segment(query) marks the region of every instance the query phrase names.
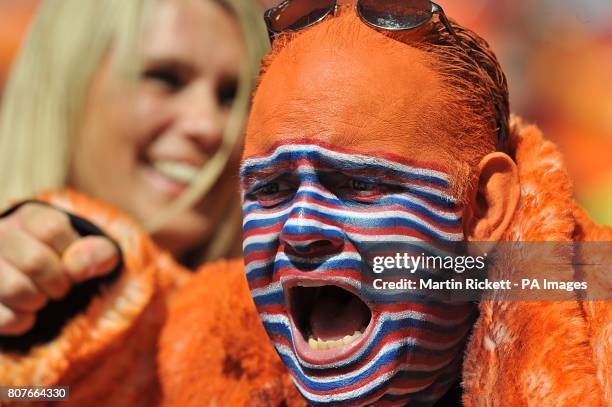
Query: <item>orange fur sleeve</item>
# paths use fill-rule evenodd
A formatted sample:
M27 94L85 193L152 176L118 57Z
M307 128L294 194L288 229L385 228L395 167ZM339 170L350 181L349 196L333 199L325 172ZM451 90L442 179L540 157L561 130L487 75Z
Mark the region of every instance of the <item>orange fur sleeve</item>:
M576 406L612 406L612 396L610 364L612 360L612 306L610 301L591 301L573 292L565 301L505 301L501 299L482 301L479 305L480 316L475 325L466 353L463 372L464 402L465 406L512 406L535 405ZM538 129L533 126L525 126L515 117L513 121L512 143L521 181L521 200L506 236L506 240L527 242L538 241L551 241L564 242L594 240L611 242L612 234L610 228L596 227L573 200L571 184L560 154L554 145L543 138ZM590 288L599 285L609 293L612 273L609 262L597 260L602 253L592 252L593 246L577 246L579 253L566 252L558 253L559 267L555 271L561 278L587 281ZM537 259L527 257L515 256L506 262L495 266L491 274L493 278L528 276L537 271ZM575 265L582 263L603 265L583 272ZM572 256L582 256L584 260Z
M158 398L155 365L156 340L162 323L165 306L159 285L159 276L163 270L176 270L171 260L157 250L146 234L125 216L114 209L86 198L74 192L66 192L43 195L43 200L94 223L121 246L124 257L124 267L114 280L100 289L73 318L64 323L56 336L42 340L38 337L30 335L26 342L25 337L15 339L20 344L19 349L5 344L0 353L0 385L7 386L32 385L59 385L70 386L70 399L67 405L111 405L115 406L140 404L148 405ZM172 281L180 280L169 276L170 271L166 271L164 280L169 287Z
M177 295L171 306L161 337L158 359L164 406L195 406L208 405L231 406L295 406L306 404L294 388L280 359L275 352L260 321L250 295L244 274L242 260L221 261L205 266Z
M586 321L597 377L603 388L605 402L612 406L612 305L609 301L601 300L606 293L612 293L612 265L609 260L612 256L612 227L595 225L584 209L576 205L573 212L576 222L575 239L586 242L577 255L580 264L586 264L591 266L577 271L583 275L593 293L594 299L583 298L581 304Z

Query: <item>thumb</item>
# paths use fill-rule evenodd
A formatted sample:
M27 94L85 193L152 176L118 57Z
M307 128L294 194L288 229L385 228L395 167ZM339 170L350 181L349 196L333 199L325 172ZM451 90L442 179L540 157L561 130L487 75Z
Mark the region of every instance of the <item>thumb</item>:
M82 282L108 273L114 269L117 264L119 257L118 249L109 239L98 236L89 236L78 240L68 247L64 253L62 259L66 272L71 279L76 283Z

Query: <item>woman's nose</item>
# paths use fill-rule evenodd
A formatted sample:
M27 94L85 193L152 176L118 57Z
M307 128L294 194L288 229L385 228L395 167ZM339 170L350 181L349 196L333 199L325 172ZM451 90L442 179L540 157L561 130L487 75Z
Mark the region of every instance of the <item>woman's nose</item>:
M178 120L177 127L181 135L189 139L200 146L204 151L213 152L218 149L222 141L227 115L226 109L220 106L214 87L208 83L201 83L194 86L185 93L181 99L178 108L177 116Z

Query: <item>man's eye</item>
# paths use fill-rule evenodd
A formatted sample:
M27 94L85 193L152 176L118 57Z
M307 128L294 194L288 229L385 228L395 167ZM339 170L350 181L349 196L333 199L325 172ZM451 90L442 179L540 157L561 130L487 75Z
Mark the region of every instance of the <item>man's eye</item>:
M271 183L262 187L255 192L261 195L266 195L278 193L280 189L280 187L278 183Z
M375 190L378 186L378 184L371 182L364 181L360 180L353 179L350 181L350 185L353 190L363 192L371 191Z
M264 207L272 207L280 204L291 198L294 193L294 189L288 182L271 182L260 187L250 194Z
M398 187L383 182L375 181L368 181L360 179L351 178L345 185L344 192L344 196L348 199L363 203L372 203L380 198L398 191Z

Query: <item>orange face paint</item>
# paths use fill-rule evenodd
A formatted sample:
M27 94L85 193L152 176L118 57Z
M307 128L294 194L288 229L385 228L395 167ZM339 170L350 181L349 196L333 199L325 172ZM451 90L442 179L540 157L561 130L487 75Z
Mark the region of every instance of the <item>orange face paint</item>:
M307 139L346 149L350 148L359 153L391 152L407 158L417 158L422 161L440 162L440 147L450 144L446 125L454 119L447 107L444 83L432 67L431 57L424 52L388 37L362 23L352 10L346 10L339 16L305 30L279 52L263 76L256 94L248 127L244 158L267 153L274 144L290 142L294 139Z

